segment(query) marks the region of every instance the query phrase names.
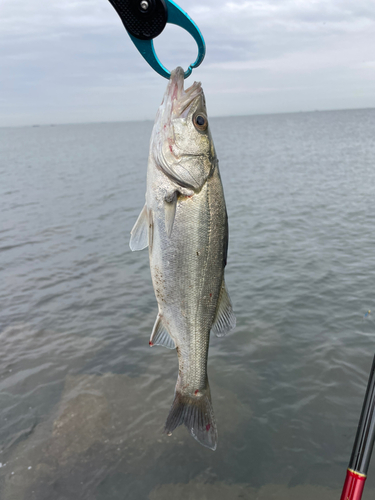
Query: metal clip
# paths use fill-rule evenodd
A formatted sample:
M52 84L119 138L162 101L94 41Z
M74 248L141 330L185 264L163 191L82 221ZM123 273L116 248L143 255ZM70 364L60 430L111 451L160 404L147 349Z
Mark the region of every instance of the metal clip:
M109 0L112 5L120 17L132 41L140 53L152 68L163 77L169 79L171 72L162 65L155 52L153 41L164 29L167 23L178 25L190 33L197 43L198 49L198 55L196 61L190 65L184 74L184 79L191 75L193 69L199 66L204 59L206 48L203 37L199 29L192 19L176 4L171 0Z

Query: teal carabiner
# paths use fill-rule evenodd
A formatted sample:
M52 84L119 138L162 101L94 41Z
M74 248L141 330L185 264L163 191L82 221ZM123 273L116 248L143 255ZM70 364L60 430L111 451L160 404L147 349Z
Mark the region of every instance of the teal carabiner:
M157 73L169 80L171 72L165 68L158 58L154 48L153 39L159 35L164 29L167 23L178 25L190 33L197 43L198 49L198 55L194 63L190 64L184 75L185 78L191 75L193 69L199 66L205 57L206 48L204 39L199 29L192 19L175 3L171 0L109 0L120 17L131 39L139 52L148 63Z

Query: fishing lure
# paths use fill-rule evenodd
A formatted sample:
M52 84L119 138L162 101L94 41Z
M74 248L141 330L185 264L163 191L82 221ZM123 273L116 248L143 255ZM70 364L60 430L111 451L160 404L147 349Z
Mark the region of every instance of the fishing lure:
M153 39L160 35L167 23L178 25L190 33L197 43L198 49L198 55L195 61L190 65L184 74L184 79L191 75L192 70L201 64L205 56L206 48L204 39L199 29L192 19L175 3L171 0L109 0L122 20L123 24L135 46L142 56L155 71L162 76L169 80L171 73L161 62L157 56L154 48Z

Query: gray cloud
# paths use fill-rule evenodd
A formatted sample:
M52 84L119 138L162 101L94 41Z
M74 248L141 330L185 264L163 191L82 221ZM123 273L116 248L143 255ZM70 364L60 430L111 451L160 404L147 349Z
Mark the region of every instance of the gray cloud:
M176 2L193 17L204 34L207 46L207 56L201 67L192 74L203 83L211 115L238 114L360 107L374 107L375 61L375 3L371 0L286 0L244 1L183 0ZM1 0L0 13L0 125L145 119L153 118L167 82L151 70L135 49L114 10L107 0L66 1L58 3L45 0ZM169 24L155 43L157 53L167 67L186 66L196 58L196 44L186 32Z

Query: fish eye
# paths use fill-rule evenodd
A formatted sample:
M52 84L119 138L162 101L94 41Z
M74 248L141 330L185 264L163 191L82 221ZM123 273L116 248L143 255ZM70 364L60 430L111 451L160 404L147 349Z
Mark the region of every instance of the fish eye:
M206 130L208 125L208 121L206 117L206 116L201 113L199 113L193 117L193 123L197 130L202 131Z

